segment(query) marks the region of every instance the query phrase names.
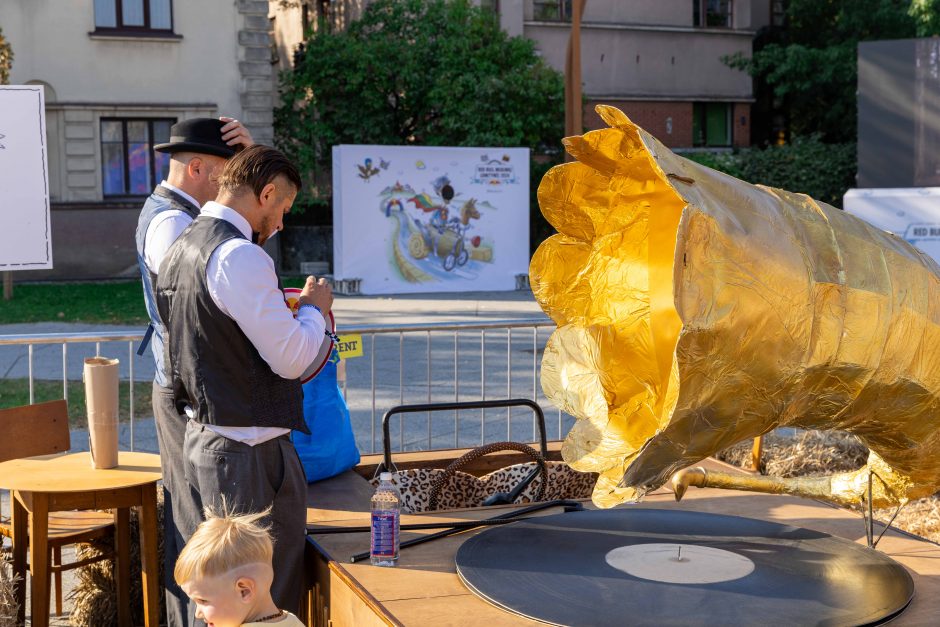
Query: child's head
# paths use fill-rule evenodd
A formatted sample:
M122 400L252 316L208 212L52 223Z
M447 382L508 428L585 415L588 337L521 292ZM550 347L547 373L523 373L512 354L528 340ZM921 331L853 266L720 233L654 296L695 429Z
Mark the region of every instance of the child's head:
M219 516L207 512L207 519L201 524L180 553L174 569L175 580L197 605L196 615L212 627L239 626L263 604L270 603L270 587L273 580L272 558L273 548L271 537L266 529L259 525L259 521L269 514L268 510L257 514Z

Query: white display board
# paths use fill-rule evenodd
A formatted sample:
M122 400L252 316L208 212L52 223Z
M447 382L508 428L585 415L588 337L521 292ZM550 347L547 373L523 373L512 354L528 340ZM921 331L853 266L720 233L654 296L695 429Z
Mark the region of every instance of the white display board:
M843 202L844 210L864 220L877 227L890 232L904 239L940 263L940 187L920 188L851 189L845 194Z
M516 275L528 273L529 253L529 150L525 148L468 148L344 145L333 147L334 279L359 279L362 294L416 293L497 290L516 289Z
M43 86L0 86L0 270L48 269L53 268L49 203L44 97Z

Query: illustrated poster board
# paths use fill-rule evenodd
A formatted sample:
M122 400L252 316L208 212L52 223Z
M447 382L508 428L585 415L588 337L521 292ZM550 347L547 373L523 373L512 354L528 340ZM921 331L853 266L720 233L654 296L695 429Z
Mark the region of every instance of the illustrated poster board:
M851 189L845 194L843 201L844 210L862 219L879 228L897 235L918 248L940 264L940 187L913 188Z
M44 97L43 86L26 85L22 86L0 86L0 270L12 271L16 270L49 269L53 268L48 182Z
M341 145L333 148L334 279L359 279L361 294L417 293L504 290L516 290L516 275L528 273L529 256L529 148L479 148Z

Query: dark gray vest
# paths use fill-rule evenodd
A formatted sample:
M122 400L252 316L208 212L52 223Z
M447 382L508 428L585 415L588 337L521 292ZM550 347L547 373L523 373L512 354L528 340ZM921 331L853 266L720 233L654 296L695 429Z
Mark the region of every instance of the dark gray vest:
M165 329L159 317L154 296L154 290L157 275L148 268L145 261L145 251L146 233L152 220L159 214L169 210L180 210L195 219L199 213L198 209L185 198L162 186L158 185L146 202L139 217L136 233L137 258L142 280L145 303L150 319L150 324L137 354L142 355L149 342L155 363L155 382L162 387L169 387L169 380L164 363L164 341Z
M226 241L245 236L228 221L201 215L183 233L169 250L161 267L155 295L160 317L167 322L166 364L178 410L182 413L185 405L191 405L197 422L228 427L280 427L309 432L303 417L301 381L285 379L274 373L234 320L220 310L210 295L207 279L207 264L213 252Z

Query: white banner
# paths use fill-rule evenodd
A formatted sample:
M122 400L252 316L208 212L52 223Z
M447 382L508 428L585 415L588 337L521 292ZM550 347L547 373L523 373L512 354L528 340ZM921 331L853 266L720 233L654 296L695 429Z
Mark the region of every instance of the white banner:
M516 275L528 273L529 253L529 150L525 148L462 148L344 145L333 147L334 279L359 279L362 294L449 292L473 290L515 290Z
M862 219L879 228L897 235L916 247L940 263L940 187L921 188L849 189L844 198L843 204L844 210Z
M53 268L49 204L44 95L42 86L0 86L0 270L48 269Z

